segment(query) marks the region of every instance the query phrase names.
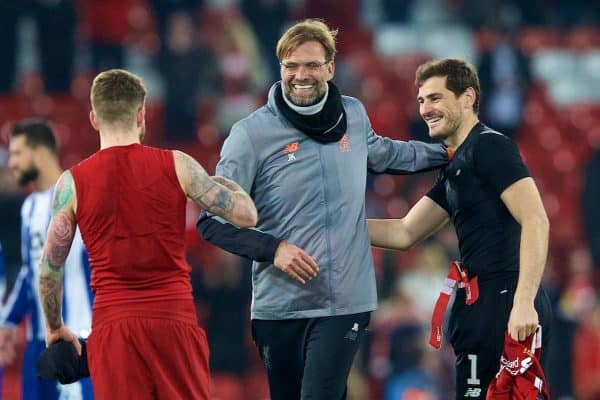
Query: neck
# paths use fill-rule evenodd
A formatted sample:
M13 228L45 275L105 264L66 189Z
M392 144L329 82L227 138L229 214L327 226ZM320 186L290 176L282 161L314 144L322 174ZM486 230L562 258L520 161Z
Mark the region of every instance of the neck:
M444 144L450 149L455 150L462 144L469 134L475 125L479 122L478 118L476 114L472 114L470 117L466 118L454 134L450 136L444 140Z
M328 83L326 86L326 91L322 98L316 103L312 105L308 106L300 106L296 105L287 97L283 87L284 86L282 82L281 88L283 95L284 100L290 108L299 114L304 115L312 115L316 114L322 110L326 102L328 96L329 88Z
M62 170L59 165L57 160L53 159L47 163L42 170L40 167L40 172L38 177L35 182L36 190L41 191L45 191L55 185L61 174Z
M110 147L119 146L125 146L133 144L140 143L139 133L133 130L129 131L103 130L100 133L100 149L102 150Z

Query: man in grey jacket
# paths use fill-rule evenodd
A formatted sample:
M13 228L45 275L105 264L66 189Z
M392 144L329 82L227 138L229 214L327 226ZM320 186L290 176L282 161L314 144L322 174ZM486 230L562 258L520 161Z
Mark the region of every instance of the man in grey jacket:
M251 194L259 213L258 229L241 229L204 213L198 224L198 230L206 240L224 249L253 260L253 291L251 312L253 337L267 371L272 400L316 399L334 400L345 399L347 378L360 340L377 305L375 278L365 214L366 169L379 173L412 173L440 167L448 162L446 150L442 145L396 141L376 135L372 129L364 107L359 100L341 95L331 80L334 75L335 37L337 33L318 20L306 20L291 27L282 37L276 48L281 67L281 81L274 84L269 91L267 104L234 125L223 146L216 174L232 179Z

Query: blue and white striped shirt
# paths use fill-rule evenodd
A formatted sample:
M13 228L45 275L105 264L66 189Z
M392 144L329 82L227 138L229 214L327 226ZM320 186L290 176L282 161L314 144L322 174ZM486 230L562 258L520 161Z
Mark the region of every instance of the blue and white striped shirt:
M30 316L27 332L28 341L35 340L45 340L45 323L39 295L39 266L45 239L52 213L53 187L45 191L33 193L27 197L22 206L21 210L22 228L21 226L22 254L23 264L12 291L5 306L0 314L0 326L14 327L20 323L26 316ZM79 230L77 230L65 266L63 298L63 319L67 327L77 335L83 337L87 337L91 328L91 317L93 298L90 286L90 269L88 256L85 250Z

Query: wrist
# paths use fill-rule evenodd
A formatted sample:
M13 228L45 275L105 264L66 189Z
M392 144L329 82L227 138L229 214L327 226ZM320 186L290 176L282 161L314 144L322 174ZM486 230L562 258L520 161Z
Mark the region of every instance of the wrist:
M520 294L515 294L513 301L514 305L522 306L533 305L534 303L534 297L532 296Z

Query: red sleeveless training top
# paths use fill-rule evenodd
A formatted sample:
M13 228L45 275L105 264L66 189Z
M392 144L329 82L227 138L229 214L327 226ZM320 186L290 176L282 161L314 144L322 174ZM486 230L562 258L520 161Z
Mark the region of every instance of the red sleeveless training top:
M190 268L185 259L184 240L186 197L181 188L176 175L172 151L133 144L126 146L115 146L100 151L71 168L76 190L77 200L76 219L89 255L92 273L91 285L95 295L94 310L110 306L129 304L143 309L143 302L157 302L169 300L193 300L189 276Z

